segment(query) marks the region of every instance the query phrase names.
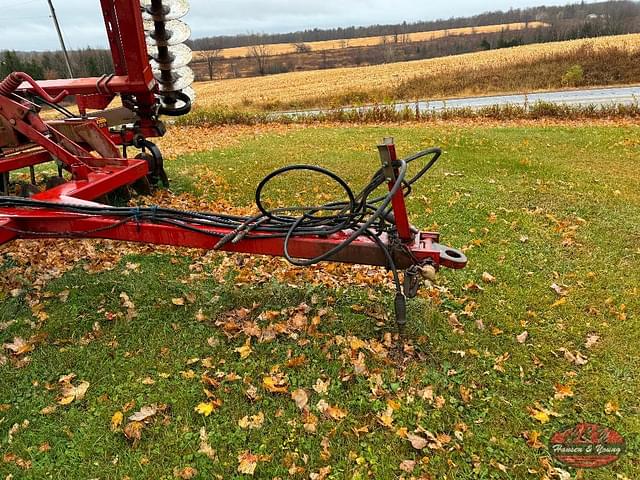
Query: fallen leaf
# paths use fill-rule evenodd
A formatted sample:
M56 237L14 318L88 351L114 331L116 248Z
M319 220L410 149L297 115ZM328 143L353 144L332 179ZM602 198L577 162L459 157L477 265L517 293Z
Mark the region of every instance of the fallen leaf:
M296 368L300 367L306 363L307 359L305 355L302 355L297 357L289 359L286 364L287 368Z
M154 405L145 406L139 411L128 417L129 422L143 422L154 416L158 413L158 406L154 404Z
M528 331L525 331L516 337L518 342L518 343L523 344L526 342L529 336L529 335Z
M564 305L567 303L567 299L566 297L562 297L551 305L551 308L556 308L560 306Z
M54 413L57 409L57 407L56 405L52 405L50 406L44 407L41 411L40 409L40 414L45 415L50 415Z
M400 469L401 470L405 472L410 474L411 473L415 470L416 465L416 461L410 460L406 460L402 461L399 467Z
M550 421L550 417L546 412L538 410L532 409L531 414L531 416L542 424L546 424Z
M197 476L198 472L195 468L188 466L180 470L178 469L174 469L174 476L181 479L186 480L191 480Z
M237 468L237 471L242 474L250 475L254 475L257 465L258 460L258 456L252 454L248 451L242 453L238 456L238 460L239 464Z
M70 383L63 383L61 392L61 396L59 397L58 402L61 405L68 405L75 401L79 401L83 400L90 385L89 382L83 381L77 386L75 386Z
M317 429L318 418L307 410L303 415L303 425L305 430L309 433L316 433Z
M376 416L379 424L386 428L393 428L393 424L394 420L393 416L394 412L393 408L389 407L384 412Z
M295 402L297 407L302 411L307 407L308 401L308 395L304 389L298 389L291 393L291 397Z
M574 394L572 388L569 386L558 384L557 383L554 387L555 392L554 397L554 398L558 400L562 400L566 398L573 397Z
M121 426L123 422L124 417L122 412L118 411L113 414L113 415L111 419L111 430L113 431L117 431Z
M486 283L494 283L496 282L496 278L492 275L487 272L484 272L482 275L482 281Z
M451 313L448 318L449 325L452 327L455 333L462 335L465 333L464 330L464 326L459 320L456 314L455 313Z
M260 429L264 423L265 418L264 414L261 412L256 415L248 416L243 417L242 419L237 422L239 426L244 429Z
M541 432L534 430L532 431L524 432L523 435L527 441L527 445L532 448L537 450L543 448L544 444L540 442Z
M503 472L503 473L507 473L508 470L506 466L500 463L494 459L493 458L490 462L490 465L495 468Z
M272 393L288 393L288 380L283 374L279 374L272 375L263 377L263 385L265 389Z
M3 348L10 351L14 356L20 356L30 352L34 350L34 345L26 341L20 337L15 337L13 342L3 344Z
M142 422L131 422L126 425L124 429L124 435L129 441L133 442L134 446L138 443L141 438L142 432L144 425Z
M199 431L200 445L198 453L202 454L206 456L211 460L216 460L216 453L208 442L208 435L204 426Z
M472 401L472 394L470 389L465 387L462 385L460 385L459 389L461 397L463 401L463 403L468 404Z
M589 336L588 334L585 344L585 348L589 349L593 348L600 341L601 337L598 335L594 334L590 334Z
M321 468L318 473L311 473L309 477L310 479L311 480L325 480L331 472L333 467L329 466L328 466Z
M207 417L209 416L222 405L222 400L212 400L214 401L199 403L195 408L196 412Z
M564 348L559 349L559 351L562 352L566 360L578 366L582 366L588 363L588 358L579 352L574 353Z
M614 414L619 416L620 407L617 401L608 401L605 405L604 410L607 415L614 415Z
M241 359L245 359L249 357L250 356L252 352L251 345L251 338L247 338L245 344L241 347L235 349L235 352L239 353Z
M406 438L409 440L413 448L417 450L422 450L427 447L428 443L428 441L424 438L418 435L412 433L408 433Z
M176 306L184 306L185 304L185 299L183 298L172 298L172 304Z
M555 283L551 285L551 289L559 296L563 297L567 295L568 291L564 288Z
M330 383L330 379L329 378L326 382L320 379L317 379L316 383L314 384L313 388L318 394L323 395L327 394Z
M347 412L337 407L330 406L324 399L320 400L316 406L317 409L326 416L335 420L341 420L347 417Z

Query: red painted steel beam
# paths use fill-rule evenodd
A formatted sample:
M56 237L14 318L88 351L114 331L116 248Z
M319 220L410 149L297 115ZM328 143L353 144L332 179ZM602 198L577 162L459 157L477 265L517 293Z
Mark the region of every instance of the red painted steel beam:
M20 238L97 238L162 245L166 245L213 250L221 237L231 233L230 229L191 225L210 234L190 231L176 226L156 224L147 221L122 223L122 219L116 217L92 216L70 213L63 210L39 209L1 209L0 219L5 218L13 222L13 227L25 233L18 234ZM452 268L463 268L465 264L447 259L446 249L438 244L438 233L422 233L408 246L416 260L405 253L397 253L395 260L399 268L405 269L418 262L431 261L435 266L442 265ZM367 237L359 237L348 247L327 261L382 266L387 266L387 258L377 244ZM309 236L303 237L296 237L290 240L289 249L293 257L304 259L312 259L330 250L342 242L349 236L350 232L341 232L328 237ZM279 238L247 238L235 244L229 242L221 250L230 252L274 256L284 256L284 240Z
M392 205L398 236L404 243L412 242L413 234L408 216L403 189L399 189L392 198ZM395 144L388 144L387 147L390 160L392 164L398 160ZM389 191L392 191L395 184L395 179L392 179L388 184ZM395 167L394 171L396 179L399 174L399 170Z
M23 168L37 165L51 161L52 158L48 151L39 151L37 152L25 152L9 158L0 158L0 173L4 173L14 171Z
M75 79L46 80L37 82L41 87L51 95L55 96L66 90L71 95L109 94L122 93L147 93L153 90L156 81L152 79L149 83L142 81L134 82L127 76L116 76L110 77L107 76L103 77L91 77ZM33 92L33 87L27 83L23 83L17 90Z
M123 186L129 185L144 177L148 174L148 163L142 160L129 160L123 167L111 168L107 168L100 172L92 172L88 173L87 180L72 180L54 188L35 195L33 199L41 201L59 202L61 197L71 197L83 200L94 200L106 195Z
M17 234L10 230L16 226L13 220L9 218L4 218L0 217L0 245L4 244L16 238Z

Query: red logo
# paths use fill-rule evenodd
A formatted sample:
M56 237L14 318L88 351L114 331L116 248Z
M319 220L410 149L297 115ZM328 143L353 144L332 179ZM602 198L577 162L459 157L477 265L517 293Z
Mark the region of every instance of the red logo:
M553 457L564 464L576 468L600 468L616 462L624 452L626 447L625 440L617 431L601 425L581 423L568 430L556 433L550 440L550 450Z

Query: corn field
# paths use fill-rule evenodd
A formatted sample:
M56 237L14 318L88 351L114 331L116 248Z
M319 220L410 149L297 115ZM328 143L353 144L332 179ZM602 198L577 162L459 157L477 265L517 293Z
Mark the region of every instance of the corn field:
M506 72L515 65L543 63L557 55L583 51L590 56L613 48L631 53L640 53L640 34L626 35L522 46L425 60L363 67L298 72L254 78L244 78L200 83L196 84L198 99L197 103L200 108L220 106L236 108L261 108L281 105L325 105L321 99L333 99L359 92L375 91L380 92L390 91L403 83L422 77L436 76L441 79L449 79L453 83L461 75L470 75L477 71L491 69Z
M428 41L454 36L461 36L479 34L499 33L503 31L517 31L525 29L534 29L548 27L548 24L541 22L530 22L526 23L516 23L460 28L404 34L399 34L397 38L391 35L386 36L363 37L351 39L308 42L304 44L310 51L318 52L353 47L365 47L394 42L406 43ZM285 43L287 44L271 44L265 45L266 52L270 55L283 55L297 52L296 44ZM235 47L221 50L220 54L221 58L234 58L251 56L251 47ZM206 58L206 52L195 52L195 60Z

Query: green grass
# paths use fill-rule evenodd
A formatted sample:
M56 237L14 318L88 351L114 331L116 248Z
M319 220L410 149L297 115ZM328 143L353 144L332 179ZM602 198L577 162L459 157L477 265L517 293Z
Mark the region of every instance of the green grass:
M408 335L415 354L402 360L365 354L369 375L378 374L382 386L374 397L369 377L356 375L348 353L335 340L335 335L381 341L394 324L381 325L367 314L381 309L391 313L392 291L372 290L351 286L335 289L293 281L284 283L273 278L236 287L233 268L221 279L214 275L222 258L184 252L128 257L114 271L91 275L78 268L47 286L52 293L71 291L65 304L55 295L45 303L49 318L41 329L49 338L31 354L32 362L24 368L0 367L0 403L11 407L0 414L0 450L33 462L28 471L0 460L0 478L149 478L174 478L174 467L195 466L199 478L237 478L238 455L245 450L271 458L258 464L255 478L287 478L291 459L305 470L300 479L331 464L330 478L401 478L401 460L418 460L413 476L438 479L545 478L540 461L550 456L546 446L536 451L527 445L521 432L538 430L545 445L554 432L584 421L608 424L626 437L628 453L614 466L582 473L584 479L640 478L639 343L640 219L640 127L398 127L316 128L264 135L227 149L184 156L168 163L176 193L191 192L216 198L211 188L194 181L199 165L214 168L225 181L224 198L250 206L255 185L270 170L289 163L310 161L330 168L360 187L378 164L373 146L384 136L395 135L402 154L439 144L446 152L440 165L415 190L409 202L413 222L423 228L439 228L446 244L469 248L470 266L464 271L442 273L439 282L443 290L440 303L421 298L411 302ZM197 322L198 309L214 321L233 308L256 306L254 313L295 307L304 301L311 306L310 318L322 308L329 308L315 335L285 336L264 344L252 343L253 354L243 361L234 350L244 344L244 335L229 340L213 321ZM168 412L144 430L140 444L132 446L121 433L110 431L111 415L133 400L137 409L152 403L169 404ZM306 388L313 413L319 417L317 434L306 433L298 410L289 396L268 393L261 380L277 364L288 376L290 389ZM199 378L206 368L188 359L210 357L220 372L237 374L242 381L224 381L214 394L224 402L208 419L193 410L205 398ZM44 388L70 372L91 383L86 398L45 417L38 412L55 402L58 391ZM0 302L0 320L18 320L0 335L1 344L17 335L30 336L31 311L24 296ZM404 426L410 433L418 427L454 437L445 451L417 451L394 431ZM106 320L105 312L124 312L118 295L125 291L136 305L137 318ZM349 412L343 421L326 420L314 409L320 398ZM538 402L561 415L543 426L531 417L527 409ZM376 419L390 399L400 403L392 429L383 428ZM280 192L285 201L298 200L298 191L315 192L298 177ZM241 430L237 420L262 411L267 419L260 430ZM204 425L218 461L198 453L198 432ZM572 366L558 350L580 351L590 359L584 367ZM415 392L429 386L446 402L438 409ZM558 298L549 286L562 283L569 291L565 305L551 307ZM311 389L317 378L332 379L327 397L322 397ZM554 384L571 385L574 397L554 400ZM464 335L455 334L447 319L455 311L466 329ZM26 419L31 423L8 444L7 430ZM201 264L210 276L190 281L192 264ZM195 303L182 307L173 305L171 299L195 293ZM583 344L588 334L600 334L601 342L588 351ZM261 398L253 403L243 394L248 385L255 385ZM603 409L610 400L620 404L620 415L607 415ZM510 353L502 373L494 368L496 356ZM288 369L287 360L304 354L305 365ZM466 405L461 399L460 386L470 389L474 398ZM321 457L323 437L329 438L330 459ZM495 284L482 284L483 271L496 276ZM127 261L140 264L140 269L125 275ZM485 291L465 290L470 281L479 283ZM515 339L526 329L530 335L525 345ZM196 379L184 379L180 372L194 369ZM453 435L463 424L468 429L461 440ZM96 323L101 334L84 342ZM473 301L473 318L462 312ZM47 453L37 450L46 441L52 447ZM140 382L147 376L157 381L151 386ZM496 468L497 462L506 466L507 474ZM354 433L365 425L369 433Z

